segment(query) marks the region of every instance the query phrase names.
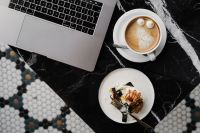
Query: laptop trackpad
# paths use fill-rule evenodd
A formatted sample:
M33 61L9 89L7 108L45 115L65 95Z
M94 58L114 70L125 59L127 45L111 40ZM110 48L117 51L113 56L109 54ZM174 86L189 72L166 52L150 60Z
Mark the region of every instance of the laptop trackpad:
M21 25L22 26L25 14L18 12L15 11L6 7L0 5L0 42L8 44L13 45L15 46L17 41L17 39L21 29ZM1 1L0 3L2 4Z
M18 44L21 48L26 50L48 56L51 55L62 54L59 52L64 52L77 51L77 47L75 47L75 44L80 44L80 39L78 42L77 38L83 37L81 38L88 38L87 36L89 35L84 35L74 30L72 30L68 28L61 25L56 24L33 16L27 15L24 20L24 21L20 35L19 34ZM69 48L70 46L70 51L65 51ZM81 41L85 41L83 40L81 40ZM84 46L87 47L87 46L88 45Z
M21 48L26 50L48 56L50 51L58 46L57 44L60 44L56 38L61 38L57 36L61 36L63 35L58 32L62 31L58 28L61 28L62 30L62 27L58 25L47 21L39 18L35 18L34 16L26 15L22 28L21 32L18 39L17 43L20 47Z
M24 20L24 21L21 32L19 36L18 43L19 47L26 50L44 55L50 58L75 66L82 68L91 69L94 67L100 47L100 45L93 45L96 43L101 41L97 39L93 39L90 35L80 32L71 29L42 19L36 18L33 16L27 15ZM92 49L92 51L88 52L89 49ZM90 56L93 55L95 56Z

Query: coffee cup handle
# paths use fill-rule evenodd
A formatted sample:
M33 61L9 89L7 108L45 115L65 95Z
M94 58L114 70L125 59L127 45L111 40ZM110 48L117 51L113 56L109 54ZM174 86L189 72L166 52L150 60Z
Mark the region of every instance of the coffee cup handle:
M156 56L154 52L147 54L148 57L151 61L155 61L156 60Z
M113 44L113 47L118 48L127 49L129 48L125 45Z

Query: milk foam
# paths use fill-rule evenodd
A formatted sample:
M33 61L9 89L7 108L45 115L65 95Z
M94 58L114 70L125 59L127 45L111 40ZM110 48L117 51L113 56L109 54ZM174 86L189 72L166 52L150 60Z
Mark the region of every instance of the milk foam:
M154 41L154 38L142 27L138 27L136 33L136 35L138 39L138 44L140 49L147 49L151 46Z

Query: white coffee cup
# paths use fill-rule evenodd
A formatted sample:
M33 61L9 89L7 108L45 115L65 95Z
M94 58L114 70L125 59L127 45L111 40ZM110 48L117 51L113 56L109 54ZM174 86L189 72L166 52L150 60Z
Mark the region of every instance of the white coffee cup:
M154 61L156 58L155 52L157 48L158 48L161 43L162 38L163 36L161 30L160 33L160 37L158 42L156 46L152 49L148 51L144 52L140 52L136 51L128 45L127 40L126 42L125 36L126 30L130 22L131 22L135 19L139 17L147 17L151 19L156 22L160 30L160 25L163 25L163 23L159 16L153 12L145 9L138 9L141 11L140 15L136 15L131 18L125 22L123 26L122 27L123 36L122 39L122 44L116 44L123 48L127 48L131 51L137 54L143 55L148 57L150 59L148 60Z

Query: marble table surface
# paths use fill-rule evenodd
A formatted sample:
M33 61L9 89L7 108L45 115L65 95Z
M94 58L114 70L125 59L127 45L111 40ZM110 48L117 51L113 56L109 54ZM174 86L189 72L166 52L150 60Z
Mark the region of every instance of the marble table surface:
M58 62L37 54L24 51L19 49L15 49L41 78L43 80L66 102L70 105L77 114L97 133L110 132L120 133L124 132L133 131L143 132L144 130L139 124L123 125L114 122L105 116L100 107L98 101L98 92L99 86L103 78L110 72L118 68L128 67L137 69L143 72L149 77L153 84L156 94L154 106L148 116L143 120L154 126L155 126L191 91L197 86L200 81L200 63L199 59L200 53L200 40L198 40L200 33L200 25L199 27L200 19L200 3L196 0L120 0L118 2L112 18L98 61L94 72L90 73ZM137 8L143 8L151 10L157 13L165 23L168 31L168 37L166 45L163 51L156 60L157 61L139 64L128 61L121 56L111 45L113 43L112 34L113 28L118 18L125 12Z

